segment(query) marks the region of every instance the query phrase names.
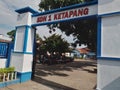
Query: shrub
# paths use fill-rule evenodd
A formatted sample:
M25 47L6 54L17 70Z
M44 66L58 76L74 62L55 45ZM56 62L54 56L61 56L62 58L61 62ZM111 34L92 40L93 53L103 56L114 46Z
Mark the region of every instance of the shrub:
M3 80L4 75L5 73L5 81L7 81L8 73L11 73L15 71L15 68L14 67L11 67L7 68L0 68L0 82L4 81ZM10 79L9 77L8 79ZM11 78L11 75L10 76ZM14 75L14 77L15 77L15 76Z
M14 67L11 67L7 68L0 68L0 74L9 73L16 71L15 70L15 68Z

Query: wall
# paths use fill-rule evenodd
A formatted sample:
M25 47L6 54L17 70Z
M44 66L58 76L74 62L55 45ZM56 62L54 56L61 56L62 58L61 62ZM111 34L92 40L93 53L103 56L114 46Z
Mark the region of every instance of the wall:
M98 87L97 85L98 90L120 90L120 61L113 60L109 61L111 60L98 60L98 74L97 72L98 76L98 81L97 79L98 83Z
M102 43L101 41L101 56L104 57L113 57L120 58L120 47L119 49L120 43L120 28L119 30L120 26L120 15L114 15L107 17L103 17L102 20L101 28L102 26L101 30L102 30L101 39Z
M33 15L29 12L25 12L27 13L18 14L16 26L31 25L31 15Z
M28 54L16 53L12 53L11 58L11 62L10 66L14 66L16 71L19 72L23 73L24 72L32 72L32 65L33 55L32 54Z
M6 63L7 59L4 59L0 58L0 68L5 68L6 67Z
M15 42L16 40L15 44L14 51L21 52L23 51L24 43L25 29L25 28L21 26L22 27L19 27L16 31L16 35L15 38L16 36Z
M98 36L98 56L97 54L98 60L98 65L97 82L97 90L120 90L120 0L98 0L98 33L99 31Z
M109 13L118 12L120 11L120 0L98 0L98 14L105 14Z

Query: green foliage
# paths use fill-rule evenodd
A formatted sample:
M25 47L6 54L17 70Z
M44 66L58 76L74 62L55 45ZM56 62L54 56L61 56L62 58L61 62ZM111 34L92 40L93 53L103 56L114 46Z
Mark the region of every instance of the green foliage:
M59 35L53 34L52 36L48 37L49 38L43 37L46 39L42 42L44 43L38 47L41 49L39 49L42 54L45 54L47 51L52 54L55 52L60 53L60 54L65 52L69 51L69 43L62 38L61 35Z
M7 33L8 36L9 34L10 39L11 37L13 42L15 36L16 30L13 30Z
M63 7L75 4L86 2L92 1L94 0L41 0L41 1L39 5L40 9L38 9L42 11L44 9L45 10L49 10Z
M0 68L0 74L9 73L16 71L15 70L15 68L14 67L11 67L7 68Z
M11 73L15 71L15 68L14 67L11 67L7 68L0 68L0 82L3 82L4 74L5 76L5 80L9 79L8 78L8 73ZM11 76L10 74L9 81L11 77ZM15 78L15 73L14 76Z
M36 40L38 40L42 41L42 38L38 35L40 34L36 34Z

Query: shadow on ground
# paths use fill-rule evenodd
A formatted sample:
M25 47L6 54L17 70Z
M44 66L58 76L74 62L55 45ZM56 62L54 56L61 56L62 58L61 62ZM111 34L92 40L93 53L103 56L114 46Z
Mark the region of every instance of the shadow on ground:
M53 76L51 75L55 76L56 75L62 77L66 77L70 75L68 73L64 73L64 71L73 72L73 70L75 70L80 69L78 70L84 71L90 73L96 74L97 73L93 70L95 69L89 69L88 66L92 67L96 67L97 64L95 60L78 60L80 61L69 62L65 64L60 64L48 65L38 64L38 63L36 64L35 73L33 81L34 81L38 83L42 84L53 89L54 90L78 90L74 88L73 88L69 86L69 87L64 85L64 84L57 83L53 81L52 81L42 78L48 76Z
M73 70L80 69L84 71L87 71L89 73L95 73L95 74L98 72L94 71L94 67L92 70L88 68L84 68L88 66L95 67L96 67L96 61L92 60L94 61L77 61L71 62L64 64L59 64L49 65L37 64L35 70L35 74L41 76L56 75L60 76L64 76L65 77L70 75L63 73L58 71L68 71L72 72Z
M55 82L47 80L37 76L34 76L36 77L32 80L38 83L42 84L51 88L54 90L78 90L71 87L65 86Z

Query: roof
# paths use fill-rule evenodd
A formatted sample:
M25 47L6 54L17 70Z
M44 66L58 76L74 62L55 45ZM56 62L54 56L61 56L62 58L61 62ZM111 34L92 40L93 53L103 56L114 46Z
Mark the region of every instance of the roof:
M86 54L90 52L90 49L86 47L87 48L82 48L76 49L82 54Z
M12 40L12 39L8 37L1 34L0 35L0 42L11 42Z

